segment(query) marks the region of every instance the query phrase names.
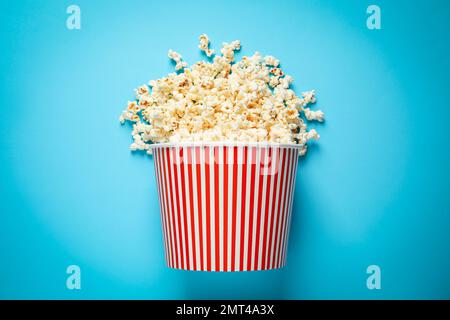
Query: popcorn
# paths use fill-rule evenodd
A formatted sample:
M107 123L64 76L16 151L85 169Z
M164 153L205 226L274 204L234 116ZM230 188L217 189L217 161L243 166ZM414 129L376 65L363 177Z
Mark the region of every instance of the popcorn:
M223 43L223 48L222 46L221 52L223 56L227 62L233 62L234 60L234 51L236 51L240 50L240 42L241 41L237 40L235 41L234 41L229 44L227 43Z
M273 88L275 88L280 82L280 77L276 76L275 77L271 77L270 81L269 82L269 86Z
M264 59L264 63L268 66L278 67L279 63L280 63L278 59L277 59L272 56L265 56Z
M309 108L304 108L304 113L307 120L311 121L315 120L321 122L325 121L324 120L324 114L321 110L315 111L313 111Z
M291 83L293 82L293 78L287 75L285 77L279 80L279 86L280 84L282 88L287 89L289 88Z
M175 70L180 70L186 67L187 67L187 63L183 61L182 60L182 56L178 53L174 51L171 49L169 49L168 56L171 59L176 63Z
M147 95L149 93L149 89L148 89L147 85L142 85L142 86L136 89L135 90L136 98L138 99L142 96Z
M201 51L205 52L205 54L209 57L211 57L214 53L215 51L209 48L209 39L207 35L206 34L202 34L199 38L200 43L199 46L198 46Z
M320 136L315 129L314 129L310 130L310 131L306 133L306 140L315 139L313 140L317 140L321 137Z
M303 92L299 98L290 87L294 79L282 71L279 60L271 56L262 56L257 52L251 56L245 56L239 61L235 62L235 52L241 49L240 40L224 44L220 51L221 55L215 55L212 62L200 61L189 67L179 53L169 49L168 55L175 63L175 70L180 73L171 73L162 78L149 81L148 85L143 85L135 90L136 100L128 102L127 106L118 119L122 124L128 121L133 123L132 135L134 140L130 147L133 152L139 150L151 153L150 145L154 143L177 142L268 142L301 145L300 156L306 153L308 141L320 139L315 129L308 131L305 121L299 116L303 113L306 120L324 122L324 114L321 110L313 111L308 106L316 101L314 90ZM203 33L199 38L199 48L210 58L215 51L209 48L209 37Z
M304 92L303 91L302 95L305 102L305 105L311 103L315 103L316 101L315 95L315 91L313 90L310 91Z

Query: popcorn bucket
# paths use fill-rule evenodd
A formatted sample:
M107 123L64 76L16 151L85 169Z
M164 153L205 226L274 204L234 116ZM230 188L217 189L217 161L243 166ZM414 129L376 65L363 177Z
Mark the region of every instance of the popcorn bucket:
M217 271L246 271L275 269L283 267L286 262L287 243L290 226L293 197L300 145L290 144L232 143L227 144L210 143L206 144L190 143L152 145L158 189L166 263L171 268L186 270Z

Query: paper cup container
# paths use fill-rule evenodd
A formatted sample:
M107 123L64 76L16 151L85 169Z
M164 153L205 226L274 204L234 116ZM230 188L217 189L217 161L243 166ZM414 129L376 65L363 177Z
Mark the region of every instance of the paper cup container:
M170 268L186 270L219 271L245 271L274 269L283 267L286 262L287 241L289 233L294 189L298 160L299 145L264 144L193 144L156 144L152 145L160 206L166 262Z

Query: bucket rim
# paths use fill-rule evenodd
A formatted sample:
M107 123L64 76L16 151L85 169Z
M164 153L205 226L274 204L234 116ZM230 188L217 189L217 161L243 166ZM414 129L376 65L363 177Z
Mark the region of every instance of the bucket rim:
M292 148L299 149L303 148L304 144L296 144L292 143L290 144L286 143L266 142L177 142L173 143L172 141L168 143L156 143L149 145L149 149L156 149L166 147L219 147L223 146L230 147L243 147L247 146L254 147L269 147L288 148Z

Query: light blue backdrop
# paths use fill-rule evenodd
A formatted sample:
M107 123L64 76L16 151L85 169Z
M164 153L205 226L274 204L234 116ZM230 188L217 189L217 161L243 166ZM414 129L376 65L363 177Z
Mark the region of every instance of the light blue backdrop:
M449 53L450 3L445 1L203 1L4 1L0 2L0 298L281 298L295 299L312 298L450 298L450 195L450 151L449 147L450 127ZM318 106L326 112L327 123L315 126L323 137L300 163L287 267L279 271L228 274L174 271L165 267L152 158L129 153L130 131L118 124L118 115L138 85L165 75L174 69L166 56L169 48L179 51L191 63L201 59L196 40L201 33L208 33L216 50L223 41L241 40L243 45L240 56L258 51L278 57L286 71L293 76L297 90L317 89ZM372 264L380 265L382 274L382 290L368 290L366 286L366 267ZM70 291L66 287L66 266L79 264L82 274L82 289ZM380 5L382 30L369 30L366 26L366 7L371 4ZM81 30L67 30L66 9L72 3L81 7Z

